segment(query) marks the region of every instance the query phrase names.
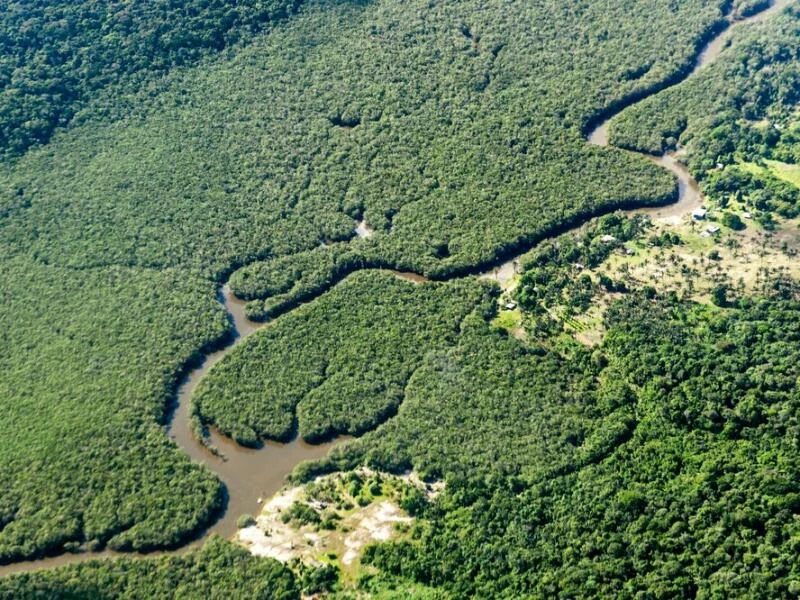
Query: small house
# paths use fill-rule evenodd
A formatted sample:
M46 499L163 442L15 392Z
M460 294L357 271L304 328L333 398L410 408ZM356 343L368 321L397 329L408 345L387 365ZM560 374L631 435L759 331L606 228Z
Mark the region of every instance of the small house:
M707 211L701 207L699 207L692 211L692 218L696 220L703 220L705 219L707 215Z
M721 229L718 225L714 224L710 224L706 229L707 232L712 235L717 233L720 232L720 228Z
M746 211L742 213L742 217L746 219L752 219L753 217L751 213Z
M615 236L607 234L601 236L600 241L604 243L614 243L618 240Z
M514 310L517 306L516 302L510 301L505 304L505 308L508 310Z

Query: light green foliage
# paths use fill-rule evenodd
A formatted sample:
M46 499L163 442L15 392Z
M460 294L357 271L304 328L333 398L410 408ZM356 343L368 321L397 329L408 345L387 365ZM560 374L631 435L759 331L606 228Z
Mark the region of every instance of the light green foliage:
M337 566L331 564L317 565L309 565L295 559L291 564L298 580L304 597L321 594L326 594L334 590L338 587L339 570Z
M406 383L413 372L429 352L453 343L459 332L462 318L484 300L492 287L467 280L444 284L436 283L414 284L384 272L362 272L354 275L314 302L282 317L244 342L211 369L197 390L194 409L204 422L211 423L240 442L252 445L265 438L285 439L293 433L296 414L300 434L307 439L320 439L341 433L358 434L372 428L394 413L404 396Z
M796 559L800 494L797 449L798 306L796 302L765 301L725 312L638 297L616 304L608 318L609 333L601 349L609 364L600 371L579 354L567 365L543 351L536 360L512 338L502 342L488 332L476 343L463 336L461 358L427 378L421 368L397 417L351 448L375 463L396 467L396 455L411 457L408 465L436 475L450 473L442 500L427 512L416 537L369 548L364 559L392 575L448 590L456 597L681 597L689 595L788 599L796 593L799 574ZM425 410L414 410L415 399L429 399ZM497 478L504 470L515 477ZM402 425L413 417L414 427ZM462 390L450 396L453 385Z
M249 514L242 514L237 518L236 525L238 529L250 527L257 524L255 517Z
M331 600L359 600L365 596L373 600L450 600L454 596L440 589L435 589L396 578L381 576L365 572L360 576L355 589L347 588L331 595Z
M663 202L675 196L673 178L641 158L588 146L580 135L593 117L626 97L658 86L690 62L694 44L719 18L719 2L642 0L574 5L558 1L509 5L506 1L442 3L415 0L409 3L313 3L248 44L189 65L205 51L187 54L135 48L142 22L133 20L132 48L111 38L98 38L98 20L86 20L87 60L74 66L142 65L148 70L127 87L62 99L49 95L50 73L34 71L33 93L3 130L18 132L32 110L32 132L14 151L43 140L79 106L85 111L44 145L0 166L0 270L3 274L0 351L3 430L16 432L2 440L2 561L61 549L66 542L111 542L120 548L177 545L218 508L219 483L185 458L167 439L159 425L178 373L199 350L223 336L226 328L212 290L239 266L347 240L361 215L378 231L370 244L358 244L358 258L437 275L470 269L588 215L620 205ZM402 369L380 384L389 364L372 359L380 382L353 378L359 352L342 343L339 357L369 405L358 419L342 410L347 394L314 416L299 406L300 426L313 436L332 431L361 431L393 412L409 370ZM231 396L216 417L250 441L249 426L267 421L262 411L243 414ZM209 28L166 12L162 35L203 36ZM282 406L268 430L282 436L291 429L295 389L280 395ZM2 36L0 80L4 100L17 89L6 82L18 56L5 48L14 36ZM131 13L153 26L148 12L166 3L129 3ZM309 394L308 410L327 407L328 396ZM49 3L56 10L91 8L97 3ZM23 53L22 62L32 68L50 59ZM58 48L69 55L80 38L68 37ZM203 4L227 14L231 2ZM17 34L15 12L1 15ZM151 66L163 65L163 77L151 78ZM317 377L322 363L315 359L309 375ZM65 119L47 116L54 105ZM103 62L88 60L104 48Z
M769 170L775 174L779 178L791 183L800 189L800 165L796 164L789 164L773 160L764 160L765 164ZM797 139L793 141L791 148L797 150L800 159L800 135L798 135ZM800 126L799 122L792 132L795 134L800 134ZM798 163L797 158L792 163Z

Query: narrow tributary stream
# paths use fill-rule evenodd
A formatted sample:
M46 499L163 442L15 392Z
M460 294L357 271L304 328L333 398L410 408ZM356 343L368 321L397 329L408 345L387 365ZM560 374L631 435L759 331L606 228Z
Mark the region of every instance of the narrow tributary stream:
M214 364L246 337L264 325L246 319L243 302L237 299L225 285L221 291L221 299L235 329L235 338L227 347L207 355L201 365L190 372L178 389L177 404L169 429L169 436L194 460L203 464L215 473L226 486L228 501L226 510L198 539L174 552L184 552L213 532L229 538L234 534L236 519L243 513L255 514L259 512L259 499L266 500L282 487L286 477L299 462L323 457L338 440L326 444L310 445L298 438L286 445L267 441L261 449L246 448L215 432L211 431L211 442L223 456L216 456L202 443L194 437L190 424L190 407L192 393L200 380ZM645 156L675 174L679 185L679 200L667 207L637 209L628 212L649 214L657 218L680 218L701 204L702 198L697 184L673 153L662 156ZM715 36L699 53L694 67L686 77L713 62L723 49L734 26L763 19L791 4L795 0L776 0L768 9L734 23ZM0 566L0 576L98 558L136 555L106 551L95 553L62 554L58 556ZM483 277L497 280L502 285L514 276L518 259L516 257L484 273ZM586 135L588 143L608 148L608 128L612 115ZM357 236L369 238L372 234L362 221L356 229ZM394 272L398 276L413 281L423 281L424 277L410 273ZM148 554L152 557L167 552Z

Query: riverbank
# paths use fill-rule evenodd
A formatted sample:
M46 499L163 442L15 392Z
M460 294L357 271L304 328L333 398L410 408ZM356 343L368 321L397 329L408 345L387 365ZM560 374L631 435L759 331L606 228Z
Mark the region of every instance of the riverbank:
M297 558L310 566L336 565L346 576L354 576L363 549L367 544L398 538L414 520L407 510L417 502L433 500L443 489L443 483L425 484L413 472L398 476L361 467L354 471L320 476L301 486L287 488L276 494L266 502L260 514L237 532L235 539L255 555L270 557L285 563Z
M248 321L244 315L242 303L229 295L223 300L237 332L230 345L207 356L201 365L190 373L185 383L180 386L175 414L172 419L169 432L173 438L192 458L204 464L218 475L228 489L227 502L223 515L206 533L219 532L226 536L232 533L236 518L242 513L253 512L258 506L257 498L269 496L268 492L275 486L280 487L285 476L299 460L318 458L327 453L329 446L308 446L299 441L280 445L265 444L264 448L256 450L243 448L224 438L211 433L212 442L220 451L224 458L209 453L207 446L197 441L190 423L190 399L194 387L205 372L229 350L248 334L256 330L258 326ZM35 568L43 568L93 558L112 556L113 553L86 553L13 564L0 570L0 574L23 570L25 565ZM677 173L679 166L675 160L674 170L668 166L678 178L679 191L675 210L685 211L689 206L683 202L692 187L692 182L686 178L683 193L681 189L681 174ZM504 271L504 265L511 264L513 268L515 257L483 275ZM526 244L533 244L537 241L526 240ZM758 18L763 18L766 14L760 13ZM669 160L663 157L654 160ZM715 44L716 37L709 45Z

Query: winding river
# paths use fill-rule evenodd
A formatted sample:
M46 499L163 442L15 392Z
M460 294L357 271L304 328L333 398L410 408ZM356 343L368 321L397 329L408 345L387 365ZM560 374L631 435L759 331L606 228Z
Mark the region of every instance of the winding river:
M200 380L214 364L245 338L264 325L246 319L243 302L234 296L226 285L221 289L221 300L235 329L235 336L227 347L207 355L201 364L188 374L178 389L176 407L167 433L192 459L213 471L225 485L227 492L227 506L220 518L192 542L171 553L183 552L195 546L212 532L230 538L236 530L235 520L243 513L258 514L260 499L267 499L281 488L287 476L300 461L322 458L340 440L312 446L298 438L286 445L267 441L261 449L245 448L212 430L210 440L222 456L213 455L206 446L195 438L190 426L189 412L192 393ZM680 163L674 153L661 156L644 156L675 174L679 185L679 200L666 207L636 209L630 212L647 214L660 219L681 218L701 204L702 198L697 183ZM763 19L791 4L795 0L776 0L769 8L752 16L731 23L706 44L697 57L694 67L686 77L713 62L724 48L734 26ZM137 555L106 551L69 554L0 566L0 575L52 567L96 558ZM480 275L504 284L514 276L518 261L516 257ZM586 141L597 146L608 147L608 128L613 115L589 132ZM393 272L399 277L417 282L426 278L413 273ZM362 221L355 230L358 237L370 237L372 233ZM156 556L168 552L151 552L146 556Z
M629 214L645 214L652 218L669 222L674 224L703 204L703 199L698 183L679 160L680 151L659 155L639 154L661 167L673 173L677 177L679 195L677 201L667 206L639 208L625 211ZM768 8L747 17L732 20L702 47L696 57L693 67L680 81L661 87L641 100L680 84L700 70L715 62L730 40L732 31L739 26L762 21L794 3L796 0L773 0ZM609 129L611 121L621 112L637 102L633 102L625 105L596 126L585 135L588 143L605 148L609 147ZM511 280L517 272L520 257L516 256L484 273L482 277L496 281L502 286Z
M259 510L259 499L269 498L283 486L286 477L300 461L323 458L335 442L316 445L308 444L298 437L294 441L284 444L266 441L260 449L247 448L211 429L209 440L222 456L212 454L206 446L194 436L191 426L190 412L191 396L198 383L208 370L242 340L266 324L253 322L247 319L244 308L245 303L236 298L225 285L221 291L222 301L235 329L235 339L228 346L206 356L202 364L190 372L178 390L177 406L170 422L169 435L194 461L202 463L216 474L225 485L227 492L227 506L225 512L207 532L230 537L236 532L236 519L243 514L257 514Z

